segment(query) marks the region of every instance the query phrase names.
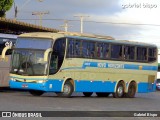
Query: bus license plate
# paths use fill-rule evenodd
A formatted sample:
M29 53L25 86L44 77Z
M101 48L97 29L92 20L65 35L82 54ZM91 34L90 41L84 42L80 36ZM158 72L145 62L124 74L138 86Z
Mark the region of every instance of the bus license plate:
M22 84L22 88L28 88L28 85L26 84Z

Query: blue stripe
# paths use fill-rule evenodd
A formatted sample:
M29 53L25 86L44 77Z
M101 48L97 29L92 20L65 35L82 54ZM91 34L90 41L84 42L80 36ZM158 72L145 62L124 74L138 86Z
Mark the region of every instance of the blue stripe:
M37 83L23 82L17 82L10 80L9 82L10 88L22 89L29 90L39 90L47 92L60 92L62 88L63 80L58 80L54 79L56 80L48 80L47 82L43 83Z
M116 81L112 82L113 81L98 81L92 80L94 81L88 80L76 80L74 81L75 85L75 92L108 92L113 93L115 89L116 83ZM51 79L44 83L33 83L23 82L19 82L11 81L10 79L10 87L13 88L21 89L32 90L39 90L47 92L61 92L62 86L64 81L62 80L55 79ZM153 84L145 82L142 82L138 83L138 93L144 93L151 92L155 91L156 87L156 84ZM127 87L127 84L126 85Z

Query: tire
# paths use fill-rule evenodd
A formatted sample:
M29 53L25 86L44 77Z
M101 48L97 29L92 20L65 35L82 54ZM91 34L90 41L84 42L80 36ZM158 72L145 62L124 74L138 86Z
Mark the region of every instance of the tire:
M92 92L83 92L83 94L85 97L89 97L94 93Z
M113 93L113 97L116 98L122 98L124 95L124 86L122 82L119 82L117 86L116 91L117 92Z
M134 98L136 93L136 83L134 82L132 82L129 84L128 91L126 94L126 97L130 98Z
M105 93L101 92L96 92L96 95L99 97L107 97L111 94L109 93L107 93L103 92Z
M29 93L34 96L41 96L44 92L43 91L31 90L30 89Z
M65 82L63 89L63 92L57 92L56 94L60 97L71 97L72 94L74 90L74 88L71 82L70 81L66 81L68 82Z

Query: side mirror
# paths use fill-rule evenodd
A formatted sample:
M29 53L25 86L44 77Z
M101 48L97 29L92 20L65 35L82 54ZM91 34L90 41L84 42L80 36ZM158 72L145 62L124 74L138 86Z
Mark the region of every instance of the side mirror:
M49 53L53 51L53 49L52 48L48 48L44 53L44 62L47 62L48 61L48 57Z
M6 46L2 51L2 59L5 59L7 50L12 49L12 46Z

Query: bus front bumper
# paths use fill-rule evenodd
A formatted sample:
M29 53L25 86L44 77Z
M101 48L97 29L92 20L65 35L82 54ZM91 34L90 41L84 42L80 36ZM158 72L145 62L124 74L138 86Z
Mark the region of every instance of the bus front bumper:
M19 82L11 80L9 82L10 88L14 89L29 90L38 90L48 92L60 92L62 87L63 81L57 80L49 80L43 83L37 83L23 82Z

